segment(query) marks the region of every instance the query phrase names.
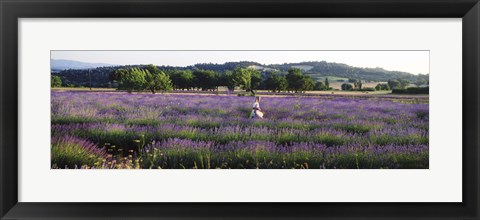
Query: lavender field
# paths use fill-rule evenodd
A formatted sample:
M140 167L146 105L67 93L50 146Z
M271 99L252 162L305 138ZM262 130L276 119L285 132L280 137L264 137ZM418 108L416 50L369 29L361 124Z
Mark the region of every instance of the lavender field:
M428 99L421 103L415 98L398 98L374 96L356 97L328 96L305 97L295 96L266 96L262 98L261 107L265 114L265 119L249 119L254 97L181 94L132 94L116 92L91 92L51 91L51 168L142 169L217 169L292 169L425 169L429 167L429 114Z

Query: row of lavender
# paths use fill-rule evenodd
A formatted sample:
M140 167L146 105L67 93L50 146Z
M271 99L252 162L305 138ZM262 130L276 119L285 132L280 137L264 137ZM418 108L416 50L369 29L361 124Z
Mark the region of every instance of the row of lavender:
M412 104L380 98L290 97L264 97L261 102L266 118L262 120L248 119L253 101L252 97L168 94L162 95L106 93L52 92L52 166L62 168L66 167L127 168L428 168L428 104ZM67 163L65 145L82 148L79 143L86 140L91 145L95 145L106 154L87 150L94 161L86 162ZM55 160L54 155L62 155L62 162Z

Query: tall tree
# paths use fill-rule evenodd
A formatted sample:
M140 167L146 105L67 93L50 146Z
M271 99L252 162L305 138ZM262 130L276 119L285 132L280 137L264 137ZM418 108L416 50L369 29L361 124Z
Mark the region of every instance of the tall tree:
M193 74L190 70L176 70L176 69L172 71L171 70L170 77L175 88L176 89L182 89L182 90L186 89L188 90L192 88L193 86L194 75Z
M194 86L198 88L202 89L202 91L214 90L218 85L218 79L219 75L217 72L210 70L204 70L198 69L193 72L194 78Z
M399 81L395 79L391 80L388 80L388 86L392 89L397 89L401 88L401 85Z
M233 92L235 88L236 85L235 80L233 76L233 72L228 70L224 72L224 74L220 76L220 81L219 85L221 86L225 86L229 89L228 90Z
M361 79L357 80L354 80L353 84L354 82L354 88L358 89L362 89L362 84ZM350 83L350 80L349 81Z
M286 79L288 83L288 90L289 90L297 92L301 90L302 90L303 85L304 83L303 79L303 75L300 69L296 68L292 68L288 70L288 74L286 75Z
M238 86L247 92L251 92L255 95L254 89L258 89L258 87L260 84L261 79L261 75L260 72L252 68L236 68L233 73L233 77L236 84Z
M302 91L309 91L314 89L315 85L315 83L313 79L309 76L304 76L303 79L302 87Z
M126 90L130 93L133 91L137 91L148 90L154 94L157 90L164 91L168 91L172 89L172 83L169 76L162 71L160 71L156 66L150 65L142 69L136 67L127 69L120 69L115 72L110 76L118 81L118 89L122 89Z
M314 90L321 91L326 90L325 84L322 82L317 82L315 85Z
M420 76L415 83L415 85L419 86L427 84L427 80L423 79L425 78L420 78Z
M144 83L145 88L152 92L154 94L155 94L157 90L164 91L168 91L172 90L173 86L170 77L162 71L157 68L156 66L152 65L148 65L143 71L145 75L145 85Z
M250 69L251 81L251 90L254 94L253 90L258 90L260 87L262 79L261 73L257 70L249 68Z
M118 80L118 89L122 90L126 90L130 93L133 91L138 91L143 90L144 87L146 83L146 78L145 80L146 75L145 71L138 68L130 68L132 69L124 70L121 69L116 71L118 72L115 75L119 77Z
M52 89L54 87L61 87L62 85L62 81L60 77L58 76L52 75L51 78L51 85Z
M282 76L275 72L273 72L266 78L265 82L265 86L267 90L270 90L274 92L278 91L278 92L286 90L288 86L287 80Z
M410 81L405 79L399 79L401 78L397 79L398 80L400 84L400 88L403 89L404 89L408 86L410 85Z

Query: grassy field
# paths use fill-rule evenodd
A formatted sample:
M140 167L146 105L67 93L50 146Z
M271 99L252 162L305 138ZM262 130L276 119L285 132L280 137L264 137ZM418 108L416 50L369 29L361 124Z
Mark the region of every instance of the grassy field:
M379 83L383 83L381 82L362 82L362 87L365 88L369 87L370 88L375 88ZM343 83L347 83L349 82L338 82L334 81L336 82L330 82L330 87L333 87L331 88L341 90L341 86ZM353 83L349 83L351 84L353 85Z
M341 90L341 85L344 83L348 83L348 78L337 77L333 76L325 76L318 74L306 74L312 77L315 81L325 82L325 79L328 78L329 80L330 88L331 86L334 90L335 89ZM380 83L387 83L385 82L362 82L362 86L365 88L366 87L374 88Z
M339 81L337 80L348 81L348 78L339 77L333 76L324 76L320 74L307 74L305 75L311 76L314 80L324 82L326 78L328 78L330 83L335 82Z

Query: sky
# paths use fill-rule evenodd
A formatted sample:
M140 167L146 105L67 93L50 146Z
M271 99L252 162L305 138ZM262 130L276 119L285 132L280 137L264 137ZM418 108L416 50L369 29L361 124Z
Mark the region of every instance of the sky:
M388 70L402 71L414 74L424 74L429 73L429 51L51 51L51 59L63 59L94 63L103 63L121 65L144 64L179 66L184 66L193 65L199 63L216 63L221 64L226 62L241 61L252 61L267 65L272 64L292 63L306 61L323 61L341 63L357 67L365 67L374 68L379 67Z

